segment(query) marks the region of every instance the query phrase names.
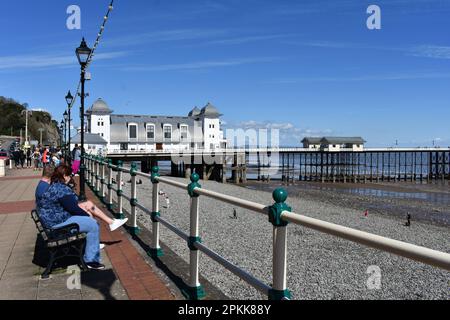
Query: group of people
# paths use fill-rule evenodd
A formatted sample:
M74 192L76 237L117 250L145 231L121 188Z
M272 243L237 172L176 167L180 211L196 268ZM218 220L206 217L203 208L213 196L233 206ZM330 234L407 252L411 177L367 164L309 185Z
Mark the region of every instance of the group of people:
M63 154L61 149L52 147L48 148L40 145L32 150L32 148L22 149L17 149L12 152L12 160L14 161L16 169L25 168L33 168L34 171L38 171L47 166L57 167L64 162ZM72 166L72 174L76 175L79 171L81 160L81 151L80 147L76 144L74 148L71 152Z
M61 162L62 158L62 153L60 149L56 148L50 148L39 146L34 148L15 149L11 154L11 158L14 162L16 169L33 168L34 171L38 171L47 165L59 166Z
M36 207L42 222L46 228L55 229L63 227L72 224L78 224L80 232L87 233L84 260L89 269L94 269L98 270L106 268L101 262L100 250L105 246L100 241L99 225L96 218L108 224L111 232L117 229L127 222L128 219L111 219L91 201L80 202L73 189L74 184L73 179L73 166L72 167L62 162L59 166L45 165L43 169L43 176L36 189Z

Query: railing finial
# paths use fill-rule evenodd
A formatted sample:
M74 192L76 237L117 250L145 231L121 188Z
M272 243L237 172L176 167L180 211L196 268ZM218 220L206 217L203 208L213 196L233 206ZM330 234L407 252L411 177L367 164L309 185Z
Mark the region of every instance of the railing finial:
M188 186L188 193L191 198L194 197L199 197L199 195L194 192L194 189L197 188L201 188L201 186L198 182L200 179L199 175L197 173L193 173L190 177L191 182Z
M276 202L270 207L269 214L269 221L275 226L285 226L289 223L288 222L281 219L282 212L285 211L291 212L292 209L285 202L288 196L288 192L284 189L282 188L278 188L273 191L272 195L273 199Z
M159 171L159 167L157 166L153 166L152 169L151 178L151 182L154 183L159 183L159 181L155 178L160 177Z

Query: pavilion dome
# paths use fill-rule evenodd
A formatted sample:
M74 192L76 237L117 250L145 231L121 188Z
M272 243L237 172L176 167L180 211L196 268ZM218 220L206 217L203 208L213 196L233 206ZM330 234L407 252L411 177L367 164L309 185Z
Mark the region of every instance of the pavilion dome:
M210 103L208 101L208 103L201 111L201 115L206 116L204 117L216 118L220 117L222 115L217 108Z
M89 113L94 114L110 114L114 111L111 110L106 102L100 98L94 102L92 106L89 110Z
M198 107L194 107L189 113L188 116L191 117L195 117L199 115L200 115L201 111Z

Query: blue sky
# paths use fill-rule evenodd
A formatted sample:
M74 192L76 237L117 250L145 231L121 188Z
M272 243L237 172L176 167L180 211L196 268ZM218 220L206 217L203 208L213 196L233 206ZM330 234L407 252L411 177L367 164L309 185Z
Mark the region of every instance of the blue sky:
M87 83L87 106L100 97L107 101L116 113L186 115L193 106L203 107L208 101L219 108L228 127L281 129L281 145L297 145L304 135L362 135L370 146L392 146L397 139L400 146L423 146L435 143L442 146L450 146L450 36L450 0L329 1L245 0L117 0L91 68L92 80ZM69 89L75 91L78 82L79 70L74 51L84 35L91 47L109 3L105 0L87 1L44 0L38 1L0 1L2 40L0 44L0 95L11 97L34 108L45 108L60 120L65 108L64 96ZM366 8L372 4L380 5L382 17L382 30L368 30ZM67 7L73 4L81 6L81 30L66 29ZM77 119L78 104L74 111Z

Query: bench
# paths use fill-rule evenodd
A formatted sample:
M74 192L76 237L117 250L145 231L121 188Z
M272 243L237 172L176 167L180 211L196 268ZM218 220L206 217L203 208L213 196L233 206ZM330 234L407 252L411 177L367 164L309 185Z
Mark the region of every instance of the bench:
M33 210L31 213L32 219L33 219L40 234L43 239L50 254L49 261L45 270L40 277L43 279L48 279L54 264L58 260L65 257L74 257L79 258L79 266L83 271L88 270L83 258L86 241L86 233L80 233L78 224L72 224L56 229L50 229L45 227L40 218L37 210Z

